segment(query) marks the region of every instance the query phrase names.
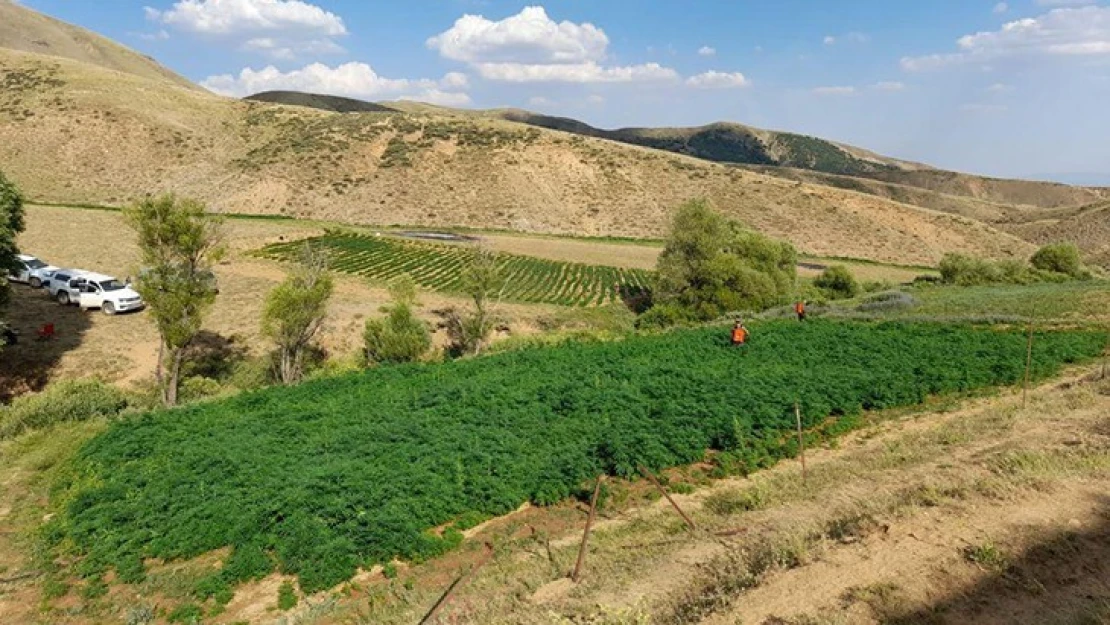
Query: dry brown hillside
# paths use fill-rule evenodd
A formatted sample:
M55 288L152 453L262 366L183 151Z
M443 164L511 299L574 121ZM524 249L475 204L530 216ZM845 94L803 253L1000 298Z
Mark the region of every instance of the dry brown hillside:
M1074 242L1086 253L1089 261L1110 268L1110 202L1085 208L1061 219L1040 221L1011 227L1009 231L1030 241L1040 244L1063 241Z
M954 250L996 257L1025 256L1032 248L1028 243L967 218L927 210L852 191L795 182L658 151L541 129L506 121L428 113L332 113L297 107L233 100L155 80L53 57L0 49L0 165L34 199L51 202L122 203L142 193L169 190L200 197L220 210L291 215L356 223L452 225L594 235L659 236L664 232L671 209L690 197L706 196L721 210L769 234L789 239L805 252L907 263L929 263Z
M5 48L67 58L113 70L161 80L167 80L183 87L200 89L186 79L168 70L151 59L97 34L52 18L8 0L0 0L0 44Z

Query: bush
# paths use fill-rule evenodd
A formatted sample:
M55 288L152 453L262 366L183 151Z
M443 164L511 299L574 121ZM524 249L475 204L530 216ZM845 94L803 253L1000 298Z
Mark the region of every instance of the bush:
M955 253L945 254L940 263L939 268L942 282L962 286L969 286L993 284L1000 281L1000 274L997 267L988 260Z
M826 293L830 299L850 299L856 297L860 292L860 286L847 267L840 265L834 265L826 268L814 281L814 286Z
M0 411L0 439L13 437L27 430L42 428L60 423L84 421L99 417L114 417L129 406L128 396L119 389L96 380L67 380L50 385L41 393L19 397L6 409Z
M427 324L414 315L411 304L405 303L397 303L390 307L386 317L378 319L371 319L366 322L364 334L365 354L368 362L381 364L413 362L419 360L431 347L431 335Z
M857 306L857 310L863 312L882 312L899 310L911 308L917 303L914 297L907 293L900 291L886 291L888 292L877 293L866 297L863 302Z
M284 581L279 588L278 595L277 606L280 611L286 611L291 609L296 606L298 602L298 598L295 592L293 584L289 581Z
M1076 245L1069 243L1056 243L1043 246L1031 257L1030 262L1034 268L1044 271L1062 274L1076 278L1082 277L1084 272L1081 263L1080 252Z

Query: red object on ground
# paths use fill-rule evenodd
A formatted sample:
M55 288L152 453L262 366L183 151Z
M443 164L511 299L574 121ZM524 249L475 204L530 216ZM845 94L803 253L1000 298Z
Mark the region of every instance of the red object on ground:
M55 330L55 325L52 323L47 323L42 326L38 331L38 336L40 340L50 340L54 338L56 333Z

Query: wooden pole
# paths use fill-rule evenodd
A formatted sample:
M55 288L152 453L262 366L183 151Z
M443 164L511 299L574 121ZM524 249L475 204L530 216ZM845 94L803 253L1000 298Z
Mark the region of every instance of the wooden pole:
M1023 400L1022 405L1024 409L1027 404L1027 396L1030 377L1033 337L1033 315L1035 315L1035 306L1031 312L1028 328L1027 355L1026 366L1023 387Z
M587 549L588 541L594 518L598 499L602 482L602 476L598 476L591 499L589 511L575 567L571 576L573 582L578 583L584 562Z
M440 610L446 606L454 591L466 580L485 564L489 561L493 553L492 546L489 542L485 544L487 555L468 571L457 577L420 621L418 625L425 625L433 622Z
M640 465L639 470L662 494L683 519L690 530L696 530L696 525L678 505L671 497L663 486L645 466Z
M806 483L807 479L807 472L805 456L804 440L800 412L800 407L798 402L795 402L795 410L797 429L797 433L800 453L800 457L803 483Z

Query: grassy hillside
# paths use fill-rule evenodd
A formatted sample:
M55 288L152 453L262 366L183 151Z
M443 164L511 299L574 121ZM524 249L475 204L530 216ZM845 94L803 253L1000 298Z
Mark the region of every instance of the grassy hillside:
M823 256L847 256L906 264L934 264L948 250L998 257L1027 256L1033 246L974 220L922 209L857 192L795 182L663 152L537 128L504 120L445 113L434 107L419 107L410 112L333 113L306 108L228 99L64 59L0 49L0 163L30 198L50 202L118 204L146 192L174 191L195 196L226 212L288 215L352 223L501 228L527 232L659 238L665 232L672 209L691 197L706 197L719 209L770 235L789 239L805 253Z
M491 111L495 116L532 125L670 151L716 162L796 168L828 174L872 178L890 183L991 202L1051 208L1082 205L1110 196L1110 190L1085 188L1045 182L997 179L940 170L923 165L882 156L857 148L805 135L756 129L738 124L722 123L690 128L630 128L614 130L602 130L572 119L546 116L518 110ZM871 192L876 188L864 185L863 192Z
M10 0L0 0L0 47L16 50L66 58L116 71L168 82L187 89L201 89L186 79L168 70L153 60L115 42L87 30L57 20L15 3Z

